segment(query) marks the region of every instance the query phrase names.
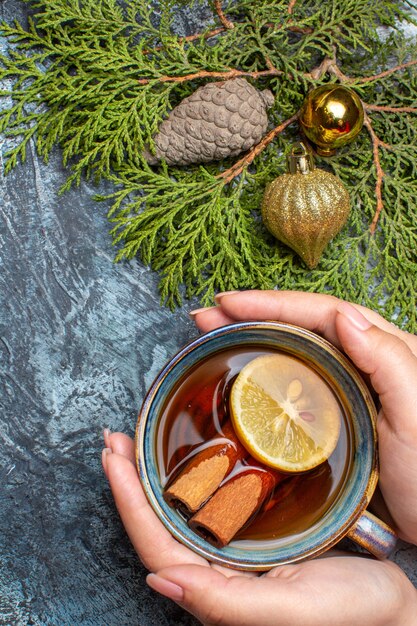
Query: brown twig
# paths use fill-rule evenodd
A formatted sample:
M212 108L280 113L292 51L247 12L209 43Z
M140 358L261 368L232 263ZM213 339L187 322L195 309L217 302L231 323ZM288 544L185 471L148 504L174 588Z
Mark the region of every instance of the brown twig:
M333 57L325 57L321 63L310 72L305 74L305 78L310 78L316 81L322 78L323 75L327 73L332 75L336 77L340 82L347 82L351 79L343 73L340 69L337 64L336 55L336 46L333 46L334 52Z
M297 0L291 0L288 7L288 14L292 14L292 12Z
M417 60L413 60L408 62L401 64L375 75L370 76L359 79L355 78L350 78L348 82L354 82L365 83L374 81L387 76L398 71L417 64Z
M201 70L198 72L180 76L171 76L165 75L154 79L158 82L170 82L181 83L202 78L216 78L222 80L227 80L239 77L246 76L255 79L270 76L279 76L285 74L285 72L274 67L270 59L266 57L265 61L268 68L267 70L251 71L246 71L235 69L230 69L227 71L213 71ZM317 80L326 72L332 73L338 77L341 82L345 82L347 78L338 68L335 59L325 58L320 65L313 69L310 73L306 73L305 78L309 77ZM153 80L146 78L138 79L138 84L143 85L147 84Z
M268 28L277 28L277 26L279 30L285 27L288 31L296 33L305 34L312 34L315 30L311 27L301 27L294 25L292 25L292 20L287 20L289 21L285 24L278 25L275 23L266 23L264 26Z
M369 111L378 111L394 113L417 113L417 107L394 107L382 105L373 105L367 104L363 106Z
M319 65L308 73L305 74L306 78L310 78L316 81L321 79L323 75L327 73L335 76L342 82L346 82L347 78L341 71L338 67L335 60L331 58L326 57Z
M344 74L337 65L336 56L336 49L333 57L325 57L319 65L310 72L304 75L315 80L319 80L326 72L338 78L343 83L365 83L374 81L406 68L417 64L417 60L413 60L403 64L398 65L383 72L371 76L360 78L351 77Z
M265 62L269 70L276 70L276 69L271 60L268 56L265 56Z
M221 0L214 0L214 3L215 9L219 18L221 22L224 27L225 28L229 30L234 28L234 24L226 17L222 9L221 4Z
M256 79L267 76L276 76L284 74L284 72L273 67L267 70L255 71L243 71L235 69L231 69L228 71L211 71L203 70L190 74L179 76L162 76L156 79L159 82L173 82L180 83L201 78L217 78L221 80L227 80L243 76L250 77ZM138 83L142 85L150 83L152 79L142 78L144 79L138 79Z
M310 27L300 27L288 25L286 29L292 32L301 34L305 35L308 34L312 34L314 31L314 29Z
M243 171L243 169L249 166L253 161L285 128L298 119L299 113L298 112L273 129L255 146L243 157L227 170L218 175L218 178L224 179L226 184L230 182Z
M394 107L382 105L376 105L368 104L362 101L364 112L364 126L366 127L371 138L373 150L373 159L376 172L376 180L375 193L377 202L375 212L370 227L370 231L372 234L375 232L380 215L384 205L382 195L382 190L383 180L385 173L382 168L379 155L379 149L384 148L388 150L393 149L390 145L382 141L376 134L373 128L372 123L367 113L369 111L396 113L417 113L417 108L413 107Z
M373 159L376 172L376 181L375 192L377 203L375 212L370 227L371 234L374 234L383 206L382 190L383 180L385 173L382 168L379 155L379 149L382 147L386 149L391 149L391 146L379 139L374 130L371 122L366 110L368 106L363 102L364 110L364 125L367 129L371 139L373 150Z

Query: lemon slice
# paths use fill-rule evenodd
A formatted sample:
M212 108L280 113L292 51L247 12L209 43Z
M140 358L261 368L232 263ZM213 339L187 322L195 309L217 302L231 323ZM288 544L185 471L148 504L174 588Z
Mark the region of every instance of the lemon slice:
M298 359L283 353L259 356L247 364L241 371L232 386L230 397L231 419L237 435L250 454L257 459L267 465L285 472L302 472L313 468L327 460L336 447L339 436L341 423L341 408L333 392L321 376Z

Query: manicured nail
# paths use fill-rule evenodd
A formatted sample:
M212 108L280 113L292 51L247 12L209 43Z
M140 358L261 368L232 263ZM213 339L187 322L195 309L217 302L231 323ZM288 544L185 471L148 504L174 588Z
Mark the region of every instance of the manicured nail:
M104 441L106 448L110 448L111 450L110 439L111 432L109 428L105 428L103 431L103 435Z
M196 309L191 311L188 313L191 318L193 318L198 314L209 310L215 307L204 307L202 308Z
M107 459L108 455L112 454L112 452L111 448L104 448L102 451L102 465L105 472L107 475Z
M237 290L233 290L235 291L231 291L221 292L215 295L214 299L217 304L219 304L221 300L224 296L234 294L240 292Z
M338 305L337 309L343 316L349 320L351 324L361 331L365 331L369 329L373 324L365 317L353 306L347 302L343 302Z
M147 575L146 581L149 586L154 590L168 598L176 602L181 602L184 598L184 591L181 587L174 583L156 574L151 573Z

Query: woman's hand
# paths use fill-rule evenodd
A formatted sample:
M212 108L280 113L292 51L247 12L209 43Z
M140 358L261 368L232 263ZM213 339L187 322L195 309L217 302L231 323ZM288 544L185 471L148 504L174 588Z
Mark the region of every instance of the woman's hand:
M207 331L219 326L238 321L257 320L277 320L307 328L323 336L346 353L360 371L368 375L373 388L379 396L381 407L379 412L377 425L379 440L380 474L380 487L391 516L402 538L417 545L417 337L400 330L374 312L361 306L349 304L331 296L299 292L271 291L247 291L221 294L216 298L219 306L195 311L191 314L200 330Z
M259 577L254 573L243 573L210 564L174 539L160 522L148 503L140 484L134 463L134 442L124 434L105 431L106 448L103 452L103 467L110 484L118 510L135 549L145 566L152 572L146 579L150 587L178 603L205 624L232 626L348 626L354 624L366 624L372 626L415 626L417 611L417 592L396 564L360 557L335 555L299 564L278 567Z

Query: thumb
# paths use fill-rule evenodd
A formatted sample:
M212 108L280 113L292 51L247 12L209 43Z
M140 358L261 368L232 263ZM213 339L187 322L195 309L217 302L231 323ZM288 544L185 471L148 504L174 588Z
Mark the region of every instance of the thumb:
M417 407L415 393L417 385L417 359L404 341L398 337L374 325L353 306L343 301L337 306L336 327L340 341L345 352L359 369L370 376L370 380L373 388L379 396L384 415L393 431L400 436L413 434L417 437Z
M247 577L236 572L233 576L223 574L219 571L212 568L192 565L185 565L165 568L161 570L156 574L148 574L147 583L151 588L176 602L206 625L214 624L228 626L252 626L257 623L266 626L279 626L279 624L289 624L289 616L284 606L293 594L289 588L285 592L285 598L277 583L276 579L264 577ZM296 604L300 606L299 598L294 598Z

